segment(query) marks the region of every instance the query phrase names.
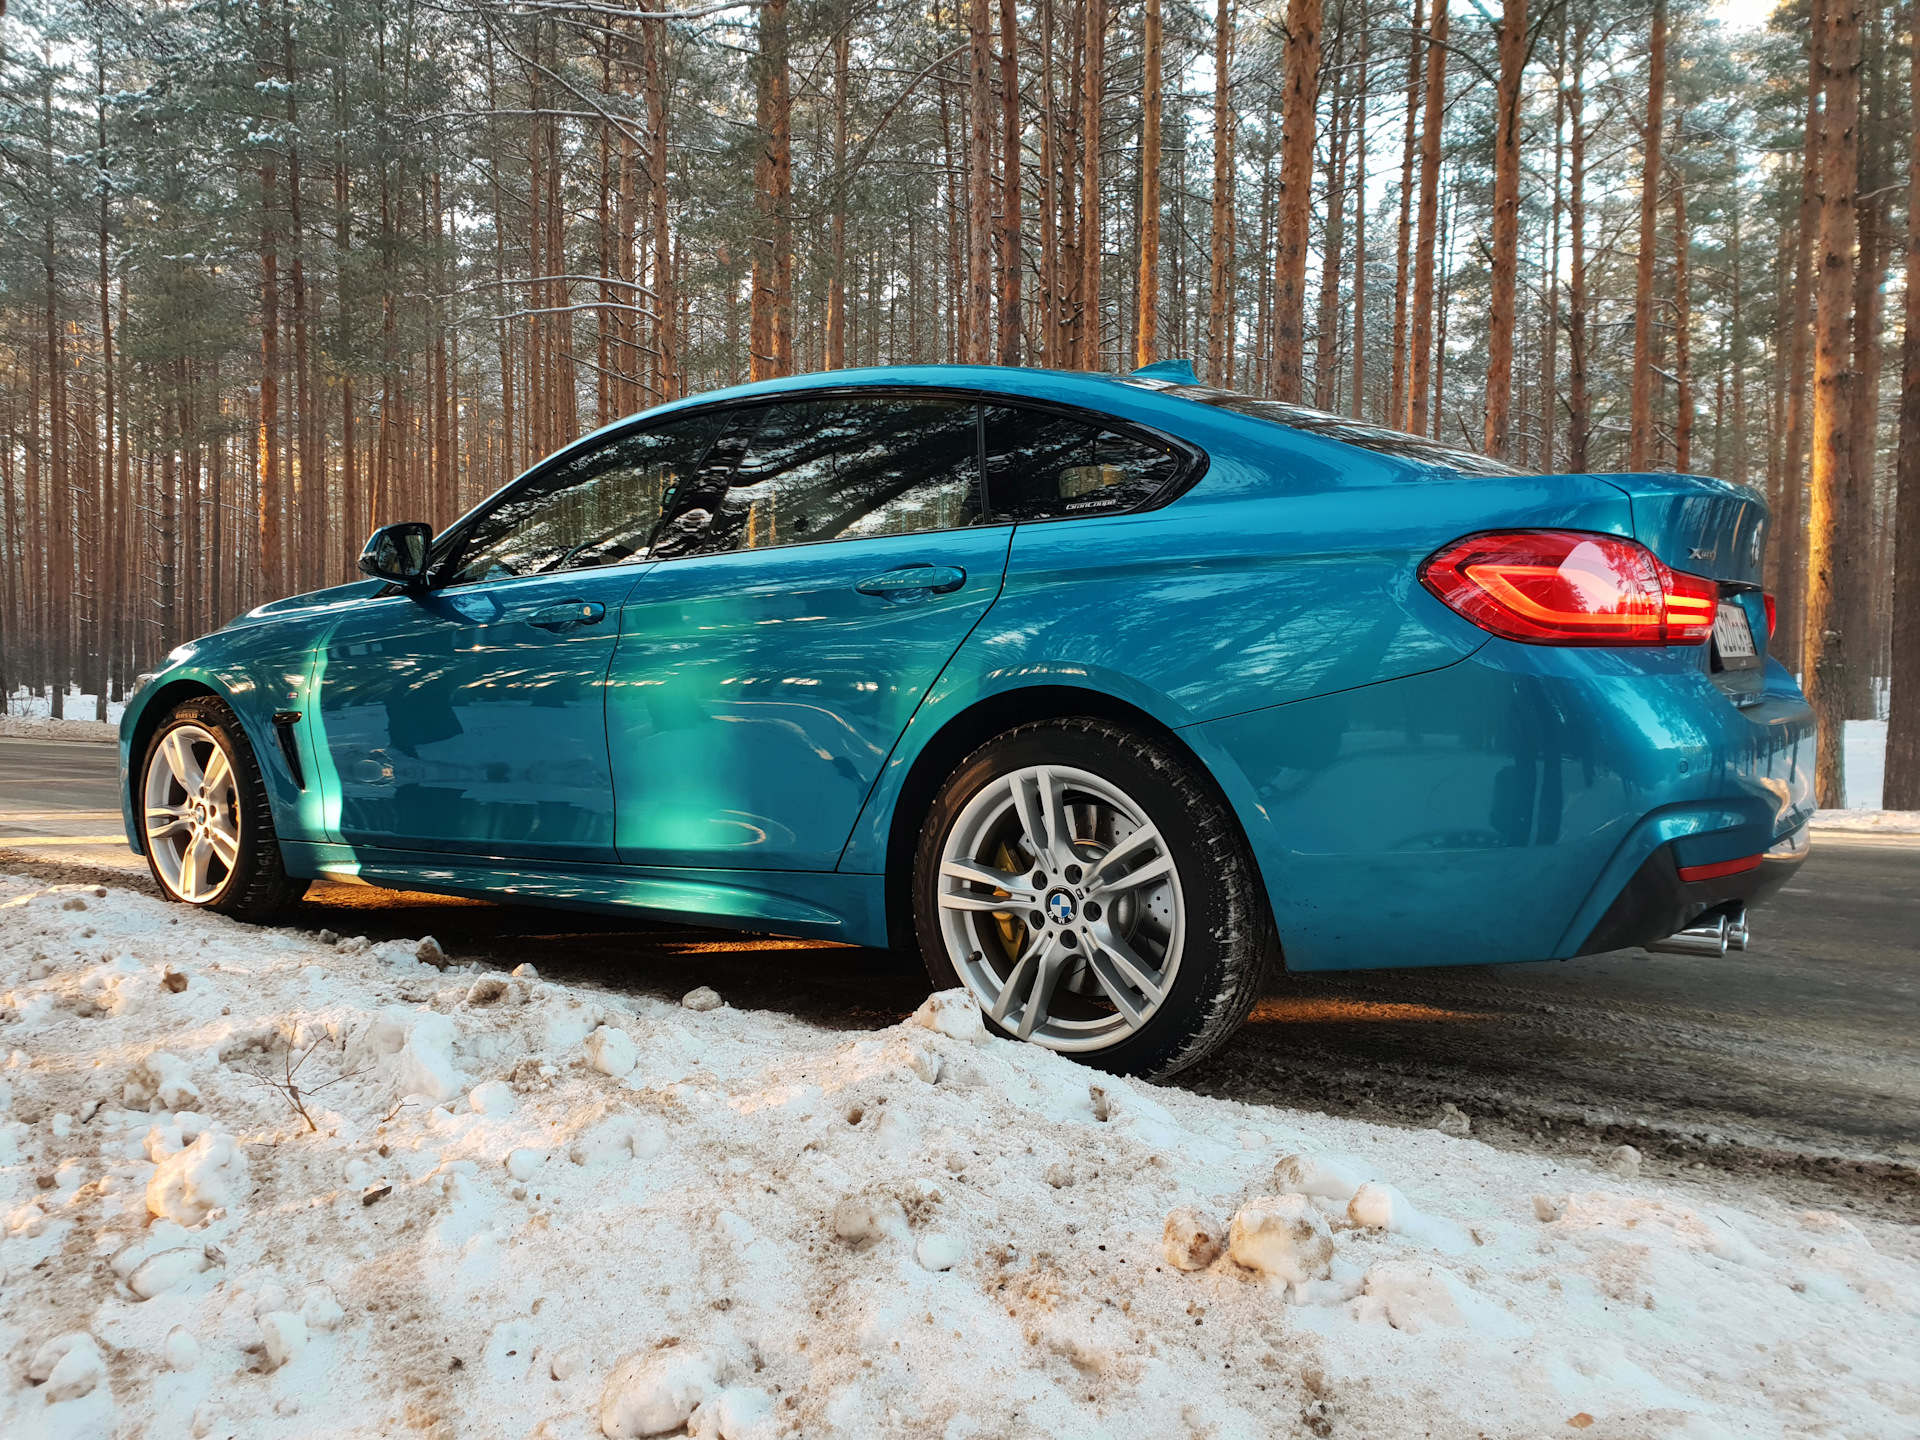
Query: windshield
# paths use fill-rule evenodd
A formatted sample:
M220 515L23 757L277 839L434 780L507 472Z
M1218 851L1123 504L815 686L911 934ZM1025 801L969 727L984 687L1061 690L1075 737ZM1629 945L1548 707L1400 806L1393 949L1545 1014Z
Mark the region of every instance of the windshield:
M1426 438L1300 405L1205 386L1171 383L1124 376L1126 382L1409 461L1442 467L1467 475L1506 476L1528 473L1486 456Z

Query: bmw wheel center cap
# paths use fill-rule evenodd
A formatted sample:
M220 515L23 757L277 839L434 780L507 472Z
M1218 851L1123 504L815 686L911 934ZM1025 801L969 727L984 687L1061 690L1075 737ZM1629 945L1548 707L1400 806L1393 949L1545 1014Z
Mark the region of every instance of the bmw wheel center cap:
M1055 924L1065 926L1073 923L1076 916L1076 906L1073 898L1066 890L1055 890L1047 896L1046 905L1048 916Z

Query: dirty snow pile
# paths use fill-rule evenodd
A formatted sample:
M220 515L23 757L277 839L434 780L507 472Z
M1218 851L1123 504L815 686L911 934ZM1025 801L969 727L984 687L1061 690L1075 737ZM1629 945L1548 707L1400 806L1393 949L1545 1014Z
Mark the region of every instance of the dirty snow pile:
M960 995L935 996L908 1024L852 1037L733 1008L704 987L678 1005L540 980L537 954L512 974L460 967L435 946L249 928L133 894L0 877L0 1435L612 1437L937 1436L1507 1436L1590 1430L1594 1436L1910 1435L1920 1431L1920 1276L1908 1231L1764 1202L1736 1211L1638 1179L1630 1150L1571 1169L1481 1146L1457 1112L1417 1133L1231 1103L1104 1077L1032 1047L987 1038Z

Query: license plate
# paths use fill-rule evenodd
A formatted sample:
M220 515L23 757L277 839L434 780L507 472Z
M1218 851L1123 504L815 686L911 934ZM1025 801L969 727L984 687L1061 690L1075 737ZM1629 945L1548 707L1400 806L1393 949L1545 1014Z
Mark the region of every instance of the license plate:
M1758 664L1759 660L1748 616L1742 605L1723 601L1718 605L1714 633L1715 648L1724 668L1748 668Z

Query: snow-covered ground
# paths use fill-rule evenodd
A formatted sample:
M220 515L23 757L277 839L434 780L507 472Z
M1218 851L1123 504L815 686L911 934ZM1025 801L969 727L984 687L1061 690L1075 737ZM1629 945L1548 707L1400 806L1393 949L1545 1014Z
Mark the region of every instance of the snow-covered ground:
M444 963L435 946L250 928L123 892L0 877L0 1435L488 1437L691 1436L1533 1436L1589 1428L1600 1437L1920 1434L1920 1271L1910 1230L1753 1197L1737 1207L1635 1178L1631 1153L1569 1167L1480 1145L1456 1112L1417 1132L1229 1102L1109 1078L1032 1047L986 1038L960 996L935 997L913 1022L873 1033L826 1032L696 992L681 1006Z
M22 688L6 696L4 708L5 715L23 719L48 719L51 715L51 698ZM97 712L97 697L70 686L64 701L64 717L69 720L94 722ZM117 725L125 709L122 702L109 700L105 723Z

